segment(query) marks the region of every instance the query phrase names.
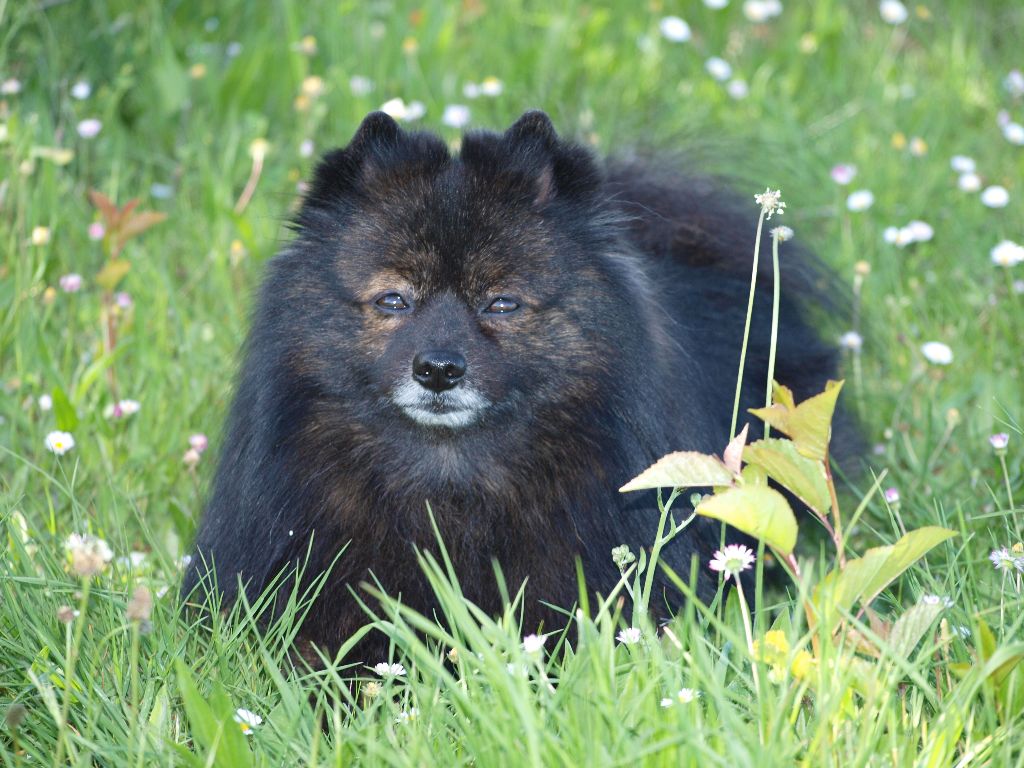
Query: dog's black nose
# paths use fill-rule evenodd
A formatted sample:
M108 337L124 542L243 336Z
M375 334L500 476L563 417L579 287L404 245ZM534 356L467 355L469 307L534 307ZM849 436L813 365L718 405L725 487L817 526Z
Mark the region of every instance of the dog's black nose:
M466 360L460 353L441 350L430 350L418 353L413 360L413 378L423 386L435 392L441 392L453 387L462 379L466 372Z

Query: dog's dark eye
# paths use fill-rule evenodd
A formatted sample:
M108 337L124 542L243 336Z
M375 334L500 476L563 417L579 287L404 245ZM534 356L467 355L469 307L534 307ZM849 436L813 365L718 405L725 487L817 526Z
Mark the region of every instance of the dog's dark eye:
M382 309L389 311L400 311L408 309L409 305L400 294L394 292L390 292L382 295L376 299L375 304Z
M509 313L519 309L519 304L511 298L505 297L500 297L493 300L486 308L484 312L499 314Z

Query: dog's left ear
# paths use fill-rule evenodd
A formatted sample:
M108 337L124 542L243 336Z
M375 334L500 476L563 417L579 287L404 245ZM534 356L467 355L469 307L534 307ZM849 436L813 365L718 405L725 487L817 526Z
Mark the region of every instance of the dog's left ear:
M542 111L532 110L525 113L502 134L481 133L468 135L464 138L461 155L464 162L475 168L485 181L505 181L513 191L528 194L534 207L542 207L557 199L579 198L594 192L600 187L602 175L592 154L583 147L559 138L549 116Z

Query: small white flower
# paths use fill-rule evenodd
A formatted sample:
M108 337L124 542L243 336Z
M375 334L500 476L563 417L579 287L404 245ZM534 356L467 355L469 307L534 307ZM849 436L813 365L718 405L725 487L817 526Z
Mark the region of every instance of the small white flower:
M33 245L39 246L48 244L51 239L51 232L48 226L35 226L31 233L31 241Z
M373 666L373 671L382 677L398 677L406 675L406 671L403 665L399 663L380 662Z
M522 649L528 654L538 653L543 650L547 637L546 635L529 634L523 638Z
M909 222L906 228L909 232L911 238L913 242L926 242L931 240L934 235L934 229L928 224L919 220L914 220Z
M106 419L115 419L124 418L133 415L139 411L141 406L138 401L130 399L123 399L114 404L108 405L104 410L103 414Z
M1003 87L1013 97L1018 98L1024 95L1024 72L1018 69L1013 69L1007 74L1003 80Z
M238 708L233 717L234 721L239 724L242 731L245 735L251 735L254 729L258 727L262 724L262 717L249 710L242 708Z
M900 494L898 489L894 487L889 487L884 492L884 497L886 502L891 505L898 504L900 501Z
M480 94L490 97L496 97L502 94L504 89L504 85L502 81L496 77L492 76L487 76L479 85Z
M66 293L73 293L78 292L81 288L83 283L83 279L81 275L77 273L70 273L60 277L58 282L62 291Z
M850 330L841 335L839 339L839 346L854 352L858 352L862 349L863 343L863 339L861 335L855 331Z
M711 57L705 63L705 69L712 78L720 82L724 82L730 79L732 75L732 67L728 62L719 57Z
M993 208L1004 208L1009 202L1009 193L1005 188L999 185L995 185L985 188L981 193L981 201L986 207Z
M20 81L14 78L9 78L0 83L0 95L15 95L21 92L22 88L22 85Z
M852 212L862 212L867 210L874 204L874 196L871 190L857 190L851 193L848 197L846 203L847 208Z
M742 7L744 15L748 20L754 23L763 23L781 14L782 10L782 4L776 0L747 0Z
M379 109L397 120L408 122L417 120L424 116L426 110L422 102L417 101L413 101L407 104L400 98L394 98L384 103Z
M756 194L754 197L756 203L761 206L763 214L766 214L766 218L770 219L774 213L784 214L786 203L781 201L781 190L772 190L767 187L764 193Z
M749 94L749 87L746 81L741 78L734 78L727 83L726 87L726 91L729 96L735 100L740 100L746 98Z
M621 643L627 645L633 645L639 643L643 637L640 629L636 627L631 627L622 630L617 634L616 639Z
M954 601L949 596L941 595L928 594L921 597L921 603L928 605L941 605L945 608L952 608L954 605Z
M691 28L687 22L676 16L667 16L660 20L659 27L662 36L671 42L680 43L686 42L690 40L692 36Z
M908 17L908 12L903 3L898 0L883 0L879 5L880 15L884 22L893 25L898 25L904 23Z
M418 717L418 709L414 707L407 710L400 711L395 720L396 723L401 724L406 724Z
M1016 122L1011 122L1002 127L1004 137L1009 143L1020 146L1024 144L1024 125Z
M150 187L150 194L157 199L170 199L174 193L174 188L168 184L158 182L154 182Z
M950 365L953 361L953 353L950 347L944 343L936 341L931 341L921 345L921 352L928 362L937 365Z
M694 702L699 698L700 692L690 688L682 688L676 693L674 697L670 697L662 698L659 705L664 708L668 708L672 706L676 703L687 704Z
M86 100L91 94L91 86L87 81L81 80L73 84L70 90L71 96L77 100Z
M689 688L681 688L676 695L676 699L681 703L686 704L691 703L697 699L700 695L699 691Z
M40 395L37 402L40 409L45 412L50 411L52 408L53 403L52 398L49 394Z
M360 75L353 75L349 81L349 88L352 95L358 97L366 96L372 92L374 87L373 82L367 77Z
M309 158L314 154L315 148L314 142L310 139L305 139L300 143L299 152L300 157L305 158Z
M45 441L46 448L57 455L62 456L75 447L75 441L73 437L70 433L62 431L52 431L46 436Z
M785 242L791 240L795 234L793 229L784 225L779 226L771 229L770 234L780 242Z
M467 106L459 104L450 104L445 107L441 120L444 125L455 128L461 128L467 125L470 121L470 111Z
M756 559L754 552L747 546L739 544L730 544L715 552L709 563L709 569L721 573L728 579L751 567Z
M462 92L464 97L471 100L479 98L481 94L481 90L479 85L472 82L467 82L463 87Z
M1006 268L1014 267L1024 262L1024 246L1018 244L1009 240L1003 240L991 249L990 254L991 261L994 265Z
M976 169L975 161L970 157L962 155L954 155L950 161L950 166L952 170L958 173L973 173Z
M102 124L100 120L94 118L90 118L80 121L77 125L77 131L80 136L85 139L91 139L98 135L102 128Z
M834 182L842 186L850 184L857 174L857 169L855 165L847 163L843 163L833 166L829 174Z
M958 188L962 191L970 193L978 192L981 188L982 182L980 176L973 172L962 173L958 178Z
M703 4L708 8L714 10L719 10L723 9L728 6L729 0L703 0Z

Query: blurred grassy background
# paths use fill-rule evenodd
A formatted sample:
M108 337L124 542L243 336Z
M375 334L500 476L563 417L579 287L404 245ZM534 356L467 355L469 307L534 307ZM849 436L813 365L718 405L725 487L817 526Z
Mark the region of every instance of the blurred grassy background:
M906 20L887 24L874 2L791 2L766 21L750 19L770 5L733 2L719 10L697 2L326 2L112 2L86 2L0 2L0 474L0 517L21 513L35 545L57 553L69 531L91 529L109 540L117 553L152 552L155 583L175 583L175 559L186 552L213 464L209 453L192 469L182 461L191 433L208 433L215 448L260 267L289 237L284 223L319 153L346 142L363 115L395 98L422 103L426 114L410 124L438 131L455 144L462 129L441 122L447 105L468 106L470 128L504 128L526 108L545 108L560 130L612 153L647 147L689 154L697 162L743 179L750 196L767 186L780 187L788 206L784 221L818 248L852 298L855 263L866 263L862 292L863 352L848 354L848 400L861 414L873 452L869 462L903 498L896 510L875 499L862 519L859 542L869 545L900 527L944 522L974 533L961 557L981 568L989 548L1021 539L987 435L1010 431L1009 484L1021 495L1023 267L994 267L989 252L1001 239L1024 241L1024 148L1006 140L1001 122L1024 122L1024 101L1007 74L1023 66L1024 6L1015 1L910 3ZM131 269L118 288L130 294L133 307L121 311L115 356L103 356L101 297L95 278L107 258L87 230L97 217L86 195L90 187L169 217L126 247ZM44 439L57 425L57 412L40 408L39 397L60 392L75 410L77 447L60 460L45 449ZM957 186L953 155L972 156L984 185L1003 185L1010 204L994 210ZM884 241L884 230L916 219L934 227L934 239L901 249ZM270 144L252 202L236 213L258 139ZM963 580L963 561L935 563L927 578L954 594ZM919 347L932 339L949 344L955 357L948 367L928 364ZM669 14L684 18L693 32L686 43L667 40L658 26ZM102 415L117 397L139 400L140 412L122 420ZM844 201L853 189L872 190L874 205L852 213ZM858 175L847 188L829 178L838 163L855 163ZM705 66L711 56L731 64L732 77L718 82ZM65 294L58 281L69 272L83 275L83 290ZM0 692L23 690L25 679L0 672ZM995 579L972 586L976 598L999 589ZM83 138L81 121L99 119L99 134ZM488 77L495 95L466 95ZM91 86L87 99L71 95L79 81ZM107 385L109 366L116 368L117 394ZM37 227L48 229L47 243L32 242ZM853 316L835 318L837 328L853 327ZM9 649L12 671L24 651ZM15 626L8 604L0 621Z

